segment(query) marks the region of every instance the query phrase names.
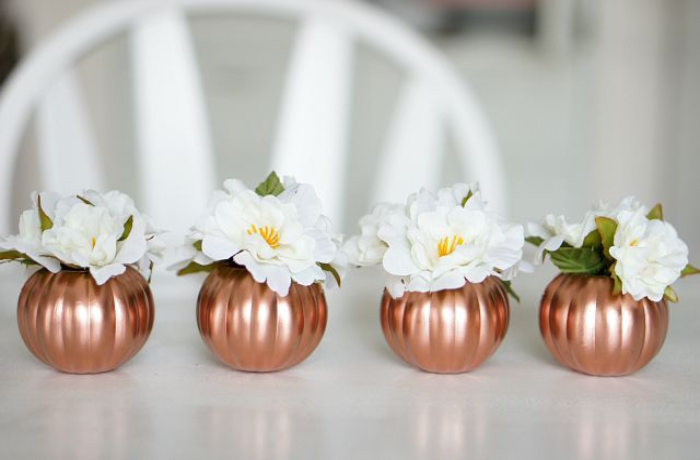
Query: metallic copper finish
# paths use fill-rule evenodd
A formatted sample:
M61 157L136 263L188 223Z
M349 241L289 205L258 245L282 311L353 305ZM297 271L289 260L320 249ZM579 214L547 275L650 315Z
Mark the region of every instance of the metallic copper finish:
M43 269L31 276L24 286L19 297L17 314L20 333L27 347L39 360L63 372L79 374L98 373L112 370L129 360L140 350L149 337L154 321L154 305L151 292L147 282L135 269L128 268L124 274L112 278L100 287L88 272L64 271L55 274Z
M256 282L248 272L242 269L224 266L216 268L208 277L200 290L197 309L198 327L203 340L222 362L235 369L256 372L271 372L291 367L306 359L316 348L324 334L327 322L327 306L322 287L316 284L303 286L293 283L287 297L281 297L266 285Z
M393 299L385 290L381 307L381 322L384 334L391 348L406 362L429 372L440 373L462 373L474 369L495 352L505 336L509 321L509 303L507 294L500 280L489 276L484 282L476 284L467 283L463 288L428 293L408 292L398 299Z
M579 372L599 376L619 376L631 374L645 366L662 348L668 328L668 310L665 300L656 303L646 298L637 302L630 295L613 295L613 281L610 277L561 274L548 285L542 299L540 310L540 329L546 345L559 362Z

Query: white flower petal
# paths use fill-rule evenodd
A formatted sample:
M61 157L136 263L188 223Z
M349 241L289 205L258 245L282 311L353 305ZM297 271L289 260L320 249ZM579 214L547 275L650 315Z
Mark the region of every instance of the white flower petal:
M90 272L93 277L98 285L102 285L107 282L111 278L123 274L126 270L125 266L121 264L112 264L100 268L94 267L90 267Z
M484 281L491 273L489 270L483 267L474 267L464 271L464 275L467 280L471 283L480 283Z
M146 253L148 249L148 245L145 234L145 222L139 218L134 219L132 229L127 239L122 242L115 258L115 262L125 264L131 264L136 262L142 258Z
M458 271L453 271L445 273L432 282L431 290L436 291L460 288L466 284L466 280L464 275Z
M360 250L359 245L360 237L361 236L357 235L352 237L345 241L343 245L343 249L346 254L348 258L349 263L355 266L361 266L360 257Z
M505 281L509 281L514 279L520 272L527 273L534 273L534 265L524 260L521 260L516 264L509 268L505 270L501 273L501 278Z
M328 234L314 228L307 231L307 234L312 237L315 241L314 255L313 256L317 262L326 263L331 263L337 252L337 248Z
M34 204L34 209L37 210L38 196L41 196L41 202L43 211L45 212L50 219L55 220L56 218L56 208L58 204L63 198L59 194L52 192L34 192L32 195L32 200Z
M532 236L537 237L544 239L549 239L553 234L545 228L545 226L536 223L528 222L526 225L526 231L528 236Z
M330 264L335 270L340 278L341 282L346 277L350 263L347 254L344 250L339 250L336 255L336 256ZM332 273L324 271L326 287L332 289L340 287L336 278ZM342 243L342 238L336 238L337 243Z
M392 298L397 299L403 296L406 290L406 283L404 278L387 274L385 276L385 285L387 290Z
M226 260L230 258L240 250L239 246L234 242L226 238L217 235L207 234L202 241L202 252L208 257L214 260Z
M315 265L308 268L307 269L291 275L291 279L292 279L299 284L304 286L308 286L312 284L317 281L325 281L326 277L323 270L319 266Z
M45 268L53 273L57 273L62 269L61 265L59 261L53 258L43 257L38 257L31 259L38 263Z
M281 267L270 266L267 278L267 285L282 297L286 297L288 295L291 284L291 277L288 271Z
M288 269L283 266L268 265L259 263L248 253L244 251L237 254L234 258L235 262L245 267L247 271L251 274L256 281L260 283L265 283L274 291L283 297L287 297L291 283L291 276Z
M677 232L671 224L657 220L649 220L646 216L646 209L634 202L628 202L617 215L618 225L614 239L614 244L610 249L611 256L616 259L615 271L622 284L622 292L633 296L636 301L646 297L654 301L662 300L666 288L678 279L688 262L688 247L678 236Z
M383 266L388 273L398 276L408 276L415 272L418 268L411 255L410 247L406 244L400 246L398 245L389 246L389 248L386 252L383 259Z
M310 185L300 184L296 184L291 187L286 189L283 193L279 195L279 199L284 202L293 204L296 208L299 221L306 227L313 227L321 216L322 206L320 201L314 190Z
M257 264L253 257L247 252L244 251L239 253L234 256L234 262L238 264L246 267L256 281L260 283L265 283L267 276L266 266L259 264Z
M556 235L549 238L544 241L539 247L536 256L535 260L535 264L541 264L544 257L545 251L556 251L561 247L564 242L564 237L560 235Z
M192 261L200 265L204 266L209 265L215 262L215 260L209 257L202 253L197 253L193 259Z
M432 291L432 282L424 278L420 274L418 275L411 276L408 283L407 290L413 292L428 292Z

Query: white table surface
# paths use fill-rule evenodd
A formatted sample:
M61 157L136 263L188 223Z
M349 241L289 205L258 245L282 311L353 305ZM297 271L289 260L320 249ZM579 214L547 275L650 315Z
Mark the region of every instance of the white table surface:
M195 302L200 278L174 280L168 275L158 275L153 286L157 304L156 324L149 342L133 360L112 373L89 376L64 375L38 362L24 347L15 324L15 303L23 280L20 267L0 268L0 459L48 459L147 458L170 459L231 458L256 459L330 459L565 458L664 459L699 458L700 420L700 280L686 280L678 287L682 303L672 306L670 332L663 350L651 364L630 378L599 378L580 375L557 365L540 340L537 324L537 300L552 272L521 277L515 284L525 297L523 303L511 305L511 325L505 341L493 357L472 373L453 376L431 375L402 363L385 344L378 321L381 278L376 272L353 273L342 292L329 292L329 324L321 345L309 359L291 370L272 374L251 374L234 371L218 363L200 340L195 321Z

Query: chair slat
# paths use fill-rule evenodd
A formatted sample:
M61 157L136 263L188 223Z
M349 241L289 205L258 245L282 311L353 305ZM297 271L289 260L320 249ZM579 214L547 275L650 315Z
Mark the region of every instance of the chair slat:
M504 216L508 216L508 190L507 183L504 178L504 167L493 135L474 96L465 87L461 100L451 98L445 99L447 130L459 155L462 180L466 182L478 182L480 189L492 209Z
M383 152L377 170L376 183L374 191L374 201L405 202L408 195L423 186L435 190L439 185L443 163L446 135L444 127L443 113L440 100L435 93L435 86L418 77L407 81L400 95L388 133Z
M102 189L104 185L104 177L100 165L97 146L82 95L78 87L75 74L71 71L66 71L51 86L40 102L37 113L36 126L38 163L41 182L44 189L66 194L74 193L84 188Z
M180 228L194 219L213 185L213 162L202 97L187 28L179 13L159 14L164 10L178 9L186 14L258 14L307 24L300 35L293 60L274 151L274 164L280 171L295 174L302 180L315 182L333 217L339 216L342 205L344 151L347 129L352 56L351 37L385 55L414 78L428 78L442 95L447 129L453 138L465 180L478 179L496 210L507 211L507 189L503 166L493 135L473 94L445 59L416 34L396 19L361 2L345 0L169 0L159 1L126 0L115 2L100 2L73 18L39 46L17 67L0 93L0 233L8 233L15 218L10 216L16 155L25 126L48 84L87 53L125 30L136 29L132 37L138 155L137 162L143 200L139 204L152 214L163 228ZM422 151L419 156L405 157L403 163L423 160ZM382 172L379 181L388 177Z
M300 181L312 183L323 200L326 213L338 226L342 217L342 198L344 186L344 167L349 124L353 55L353 39L346 30L327 20L310 19L302 26L292 54L279 118L272 159L273 168L280 174L293 175Z
M145 210L159 226L180 234L199 217L205 207L214 183L214 163L202 88L189 29L184 16L176 11L166 10L147 16L137 24L131 36L131 55L133 67L136 130L141 199Z

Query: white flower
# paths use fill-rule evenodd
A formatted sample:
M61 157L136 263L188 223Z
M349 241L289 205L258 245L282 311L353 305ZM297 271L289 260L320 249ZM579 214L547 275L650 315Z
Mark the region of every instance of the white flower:
M326 277L325 281L325 285L330 288L340 288L339 279L341 282L345 278L350 267L350 263L348 255L344 248L343 239L343 235L337 234L332 236L332 240L336 246L337 250L335 258L328 264L334 269L338 276L339 280L330 272L325 270Z
M151 228L145 217L140 214L129 197L114 190L103 195L93 191L85 191L80 195L62 198L54 194L45 193L33 195L34 208L24 212L20 219L20 234L9 238L2 246L20 252L53 272L57 272L64 267L89 270L98 284L103 284L111 277L124 273L127 265L150 269L150 262L157 258L163 249L163 244ZM41 197L41 208L50 222L50 228L42 231L38 198Z
M326 280L326 275L318 263L330 264L335 260L338 250L336 243L331 239L329 220L321 214L322 208L319 200L311 186L297 183L286 177L283 192L277 196L271 195L261 196L245 187L239 180L227 180L224 184L226 191L215 191L207 213L193 229L188 237L190 243L201 241L201 257L196 250L192 260L202 265L217 261L232 259L236 263L245 267L259 283L266 282L271 289L283 296L287 296L292 281L307 286L315 282Z
M627 209L620 211L617 217L618 225L614 239L614 244L610 249L610 255L616 259L615 272L622 282L622 293L628 293L638 300L647 297L653 301L659 301L663 298L665 289L677 280L688 263L688 247L679 237L674 227L669 223L659 220L651 220L646 217L646 209L640 206L633 210Z
M180 270L186 268L191 262L201 266L206 266L215 262L215 260L211 259L198 249L195 245L201 244L204 235L192 228L189 234L185 236L184 244L175 248L175 254L173 259L178 261L169 267L170 270Z
M616 207L610 208L605 202L600 202L595 210L601 215L612 218L616 218L621 212L626 211L632 212L640 210L645 216L649 210L647 207L634 196L624 198Z
M666 288L677 280L688 263L688 248L680 238L672 225L661 220L649 218L649 209L633 197L628 197L612 208L603 202L587 214L581 224L568 224L563 217L547 216L543 225L529 225L529 234L543 238L537 261L542 261L542 254L545 250L556 251L564 243L574 247L581 247L586 236L597 229L595 219L599 216L606 217L616 223L616 228L605 269L612 273L614 261L614 276L620 279L622 294L630 294L636 301L646 297L654 301L659 301L664 297ZM603 259L604 248L600 242L594 248Z
M20 216L19 225L19 234L11 236L3 240L0 240L0 249L7 251L17 251L52 272L58 272L61 268L60 262L51 256L43 249L41 237L42 233L40 220L37 205L39 194L35 192L31 195L34 205L33 209L24 211ZM51 216L56 203L61 197L52 193L41 193L42 208L51 210Z
M515 278L521 273L534 273L534 265L524 260L521 260L511 267L507 269L502 271L500 275L501 279L505 281L511 281Z
M355 266L369 266L376 265L382 262L383 257L388 247L387 244L378 237L379 228L388 220L391 215L396 213L405 214L405 207L401 205L385 203L379 203L373 209L371 213L362 217L359 222L361 229L361 234L354 236L346 241L344 248L348 256L349 262Z
M545 251L556 251L565 243L574 248L582 247L586 237L597 228L595 218L600 217L609 217L615 219L620 212L627 211L641 210L646 213L646 208L634 197L627 197L617 206L611 208L607 203L599 202L592 211L586 213L582 222L578 223L568 223L564 216L555 216L551 214L546 215L542 224L528 223L526 227L528 236L535 236L543 239L536 256L535 263L542 263Z
M141 272L150 276L151 269L153 264L160 261L166 248L166 243L158 236L162 233L156 229L148 216L141 214L130 197L122 192L116 191L111 191L101 194L90 190L83 193L83 197L92 203L97 206L104 206L108 208L111 215L118 216L125 221L130 217L134 220L142 221L145 228L145 232L147 250L143 256L138 260L138 267Z
M528 223L527 227L528 235L542 238L543 240L539 247L535 262L540 264L543 259L544 251L556 251L565 243L578 248L582 247L584 241L587 235L596 229L596 225L595 218L600 214L594 211L592 212L587 212L583 221L579 223L569 224L564 216L556 216L549 214L545 216L543 224Z
M383 266L387 273L387 288L392 297L400 297L405 290L425 292L459 288L467 282L479 283L492 274L497 276L515 266L521 260L524 241L522 226L509 224L487 211L477 191L463 207L462 202L468 193L468 186L460 185L442 190L436 195L425 189L409 197L405 213L392 213L378 231L378 237L389 246L383 258Z

